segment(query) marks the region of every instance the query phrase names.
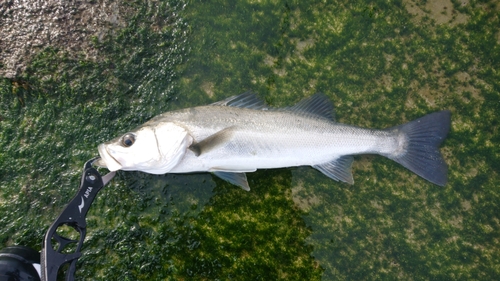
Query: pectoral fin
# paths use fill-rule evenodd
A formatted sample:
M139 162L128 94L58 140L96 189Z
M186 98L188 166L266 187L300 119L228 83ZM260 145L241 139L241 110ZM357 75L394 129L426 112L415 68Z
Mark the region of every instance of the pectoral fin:
M353 160L353 156L349 155L346 156L342 156L332 161L319 165L312 166L317 169L327 176L335 180L339 181L343 181L350 184L354 184L351 168Z
M216 176L233 184L239 186L243 189L250 192L250 188L248 184L247 178L245 173L241 173L225 172L215 171L217 172L213 172Z
M189 148L196 156L200 156L202 154L206 153L215 148L227 143L232 136L234 132L234 126L224 129L210 136L199 142L192 144Z

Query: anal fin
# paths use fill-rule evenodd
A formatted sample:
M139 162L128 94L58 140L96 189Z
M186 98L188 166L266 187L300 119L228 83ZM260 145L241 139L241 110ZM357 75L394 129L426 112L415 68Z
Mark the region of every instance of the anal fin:
M354 184L351 168L353 161L353 156L349 155L345 155L335 159L332 161L318 165L314 165L313 167L332 179L338 181L342 181L350 184Z
M217 171L213 172L216 176L233 184L239 186L243 189L250 192L250 188L248 184L247 178L245 173L224 172L220 171Z

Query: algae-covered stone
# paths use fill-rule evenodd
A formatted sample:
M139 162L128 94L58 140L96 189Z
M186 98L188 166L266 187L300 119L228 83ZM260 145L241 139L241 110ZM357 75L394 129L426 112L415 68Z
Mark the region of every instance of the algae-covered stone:
M96 47L102 59L86 58L84 54L70 55L66 49L55 46L38 51L22 76L0 80L0 224L2 245L22 244L39 249L46 228L77 190L82 163L96 155L97 144L166 110L205 104L252 89L270 104L277 107L292 104L318 91L332 98L339 122L374 128L387 128L444 108L452 111L452 129L441 149L450 168L446 187L432 186L393 162L376 156L356 156L354 163L354 186L333 182L311 168L301 168L258 171L248 177L253 190L248 193L207 174L157 176L121 172L101 193L89 212L88 235L76 273L84 280L242 280L437 279L496 280L500 275L500 209L499 146L500 78L499 5L494 1L441 1L437 4L414 1L238 1L185 2L177 1L126 1L118 3L130 8L112 36L86 38L86 43Z

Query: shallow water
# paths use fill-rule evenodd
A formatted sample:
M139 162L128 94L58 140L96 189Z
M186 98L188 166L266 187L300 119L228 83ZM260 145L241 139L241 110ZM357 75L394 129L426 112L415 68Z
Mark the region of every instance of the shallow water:
M23 244L39 250L46 228L75 193L83 163L97 154L97 145L139 125L155 115L168 110L210 103L251 89L273 106L288 106L318 91L332 98L339 122L380 129L403 123L441 108L452 110L452 130L441 148L449 167L449 183L443 188L426 182L397 164L378 156L355 156L353 185L335 182L309 167L257 171L248 175L251 191L246 192L208 174L158 176L135 172L121 172L99 195L88 215L88 234L76 274L82 280L246 280L443 279L496 280L500 275L500 198L498 168L500 164L498 121L500 106L500 54L499 5L495 2L421 2L310 1L306 3L273 1L217 2L152 1L145 3L127 3L137 14L130 14L111 36L93 42L100 58L94 61L83 53L76 57L54 47L38 53L23 75L14 80L0 79L0 185L0 238L3 245Z

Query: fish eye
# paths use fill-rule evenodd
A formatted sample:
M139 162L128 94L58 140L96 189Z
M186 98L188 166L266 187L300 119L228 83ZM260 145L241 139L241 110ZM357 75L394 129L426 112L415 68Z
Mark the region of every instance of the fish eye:
M135 135L130 133L123 135L121 142L124 147L129 147L133 145L135 141Z

